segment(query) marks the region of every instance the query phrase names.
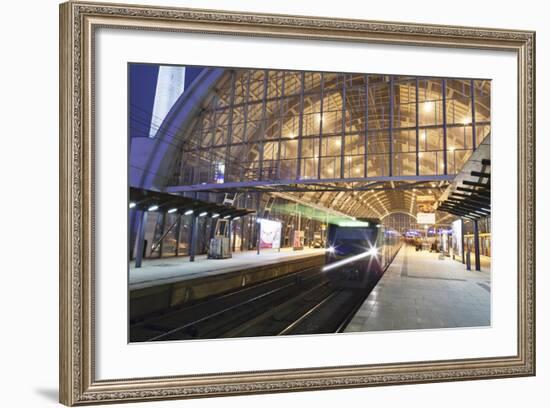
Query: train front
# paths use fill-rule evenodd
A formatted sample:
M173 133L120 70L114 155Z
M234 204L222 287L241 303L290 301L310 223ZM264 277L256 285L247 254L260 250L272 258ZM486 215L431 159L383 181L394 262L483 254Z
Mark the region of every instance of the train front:
M378 219L369 219L345 220L334 224L329 224L328 231L326 254L326 263L323 270L328 273L333 283L339 287L348 288L363 288L372 289L383 273L384 235L384 228Z

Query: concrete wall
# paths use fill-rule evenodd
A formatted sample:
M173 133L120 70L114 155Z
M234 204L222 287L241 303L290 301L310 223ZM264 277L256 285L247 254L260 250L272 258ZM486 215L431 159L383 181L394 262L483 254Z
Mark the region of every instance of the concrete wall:
M312 267L323 265L325 260L324 254L305 258L285 261L248 269L223 273L217 275L200 277L195 279L188 279L183 281L131 291L130 296L130 319L135 320L170 307L179 306L192 303L254 284Z

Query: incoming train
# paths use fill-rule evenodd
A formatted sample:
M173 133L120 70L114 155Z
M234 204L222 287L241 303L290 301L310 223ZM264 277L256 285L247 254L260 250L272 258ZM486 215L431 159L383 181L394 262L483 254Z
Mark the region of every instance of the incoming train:
M398 232L384 227L379 219L371 218L361 218L354 220L346 221L335 224L329 224L327 242L326 257L324 271L337 271L332 279L339 287L354 288L364 288L371 290L376 284L399 250L402 244L402 237Z

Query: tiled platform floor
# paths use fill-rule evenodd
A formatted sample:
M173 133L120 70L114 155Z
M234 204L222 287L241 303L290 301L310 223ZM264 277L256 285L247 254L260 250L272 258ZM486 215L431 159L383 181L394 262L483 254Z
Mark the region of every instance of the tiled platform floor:
M379 282L345 330L347 332L465 327L487 326L491 325L490 316L491 287L489 267L487 263L481 272L467 271L464 265L447 257L441 261L437 254L426 251L417 252L413 246L404 246Z
M195 256L195 262L189 262L189 257L179 257L144 260L141 268L135 268L132 261L130 265L129 278L130 290L139 289L194 278L219 274L242 269L246 269L261 265L265 265L280 262L284 260L291 260L323 254L325 249L305 248L299 251L286 248L280 251L274 250L262 250L259 255L254 251L238 252L234 253L232 258L224 259L207 259L206 255Z

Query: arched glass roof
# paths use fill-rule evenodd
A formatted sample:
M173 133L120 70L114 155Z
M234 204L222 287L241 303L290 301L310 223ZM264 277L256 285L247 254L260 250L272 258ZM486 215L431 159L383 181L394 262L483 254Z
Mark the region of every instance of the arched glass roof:
M171 192L207 191L211 192L250 191L284 195L302 202L310 202L357 217L383 217L395 212L415 213L417 194L429 194L437 198L463 166L476 148L490 133L490 80L435 78L372 74L332 73L250 69L228 69L210 68L204 70L171 110L157 133L156 143L161 146L157 168L147 168L157 186ZM147 166L155 166L153 159Z

